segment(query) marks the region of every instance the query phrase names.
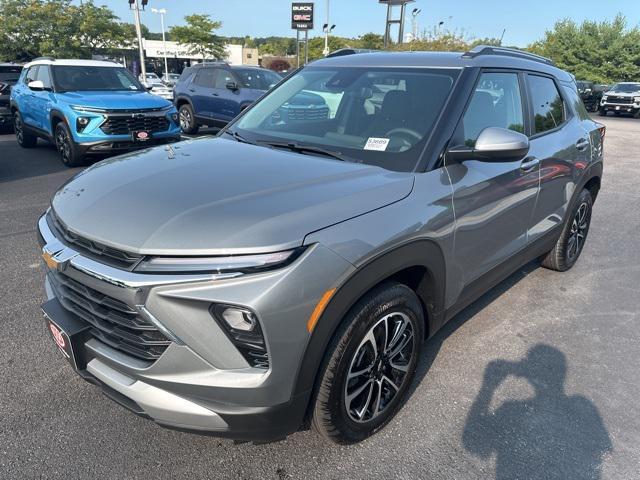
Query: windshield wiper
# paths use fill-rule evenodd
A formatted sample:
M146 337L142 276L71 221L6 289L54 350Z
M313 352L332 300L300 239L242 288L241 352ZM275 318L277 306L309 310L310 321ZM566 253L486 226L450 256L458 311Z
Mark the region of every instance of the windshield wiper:
M297 153L303 153L317 154L343 161L348 161L342 154L342 153L310 145L303 145L292 142L276 142L262 141L258 144L276 148L285 148Z
M231 136L239 142L253 145L257 145L255 143L248 140L237 132L236 130L232 132L228 130L224 130L223 133Z

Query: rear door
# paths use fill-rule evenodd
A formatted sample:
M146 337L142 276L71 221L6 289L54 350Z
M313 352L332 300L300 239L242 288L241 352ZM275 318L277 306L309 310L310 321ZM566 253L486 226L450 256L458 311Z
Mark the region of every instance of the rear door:
M188 88L188 92L191 97L195 115L205 119L209 119L213 118L213 114L215 107L215 98L216 96L214 87L217 75L217 69L209 67L202 67L197 72L194 78Z
M526 157L494 161L484 161L480 158L461 161L445 160L446 169L453 188L453 203L456 220L455 224L454 259L462 281L458 289L468 286L524 248L527 242L527 230L531 220L539 187L539 170L535 159ZM487 127L500 127L524 133L527 129L526 118L527 107L524 92L524 75L518 72L498 71L486 71L481 74L467 109L450 143L450 147L473 147L481 132Z
M538 74L527 74L527 84L530 100L531 121L530 154L540 160L540 192L528 234L529 240L533 241L561 226L575 189L575 183L579 176L578 170L586 168L591 152L591 140L589 134L583 126L583 122L570 107L560 86L554 78Z

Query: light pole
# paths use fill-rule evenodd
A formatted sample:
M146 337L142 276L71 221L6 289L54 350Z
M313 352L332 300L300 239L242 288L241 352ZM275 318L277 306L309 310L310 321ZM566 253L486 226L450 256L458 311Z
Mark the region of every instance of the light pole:
M421 9L415 8L412 11L412 40L417 40L418 32L418 23L417 16L421 13Z
M329 24L330 6L330 0L326 0L326 22L323 27L323 31L325 32L325 44L323 52L324 56L327 56L329 53L328 41L330 32Z
M330 26L327 22L323 26L323 30L325 33L325 46L323 52L324 56L326 56L330 53L328 43L328 39L329 35L333 30L336 26L335 24Z
M146 86L146 68L145 64L144 51L142 41L142 36L140 16L140 4L139 0L129 0L129 5L134 11L135 24L138 42L140 62L141 62L141 74L144 82ZM143 9L147 4L149 0L142 0Z
M163 47L163 52L165 71L165 81L168 81L169 78L168 73L167 52L166 47L165 29L164 24L164 16L167 12L167 10L163 8L161 9L151 8L152 13L160 14L161 22L162 35Z

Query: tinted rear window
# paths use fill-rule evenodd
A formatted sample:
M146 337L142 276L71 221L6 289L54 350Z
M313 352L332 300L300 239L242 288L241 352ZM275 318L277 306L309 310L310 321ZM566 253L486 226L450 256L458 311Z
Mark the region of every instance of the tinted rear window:
M23 67L18 66L0 66L0 81L8 81L17 82Z

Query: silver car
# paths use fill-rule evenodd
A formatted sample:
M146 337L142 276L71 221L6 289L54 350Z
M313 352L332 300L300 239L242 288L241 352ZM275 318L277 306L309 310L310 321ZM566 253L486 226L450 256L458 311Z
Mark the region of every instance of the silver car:
M108 159L80 173L55 194L50 208L38 223L43 255L47 265L45 318L53 339L75 371L121 405L164 426L245 440L274 440L309 426L327 439L341 443L358 442L385 426L406 400L423 343L459 311L528 261L541 257L544 266L561 272L572 267L583 249L602 176L604 127L593 121L585 111L572 77L542 57L495 47L479 47L468 53L361 53L320 60L295 73L234 120L217 138L202 138Z

